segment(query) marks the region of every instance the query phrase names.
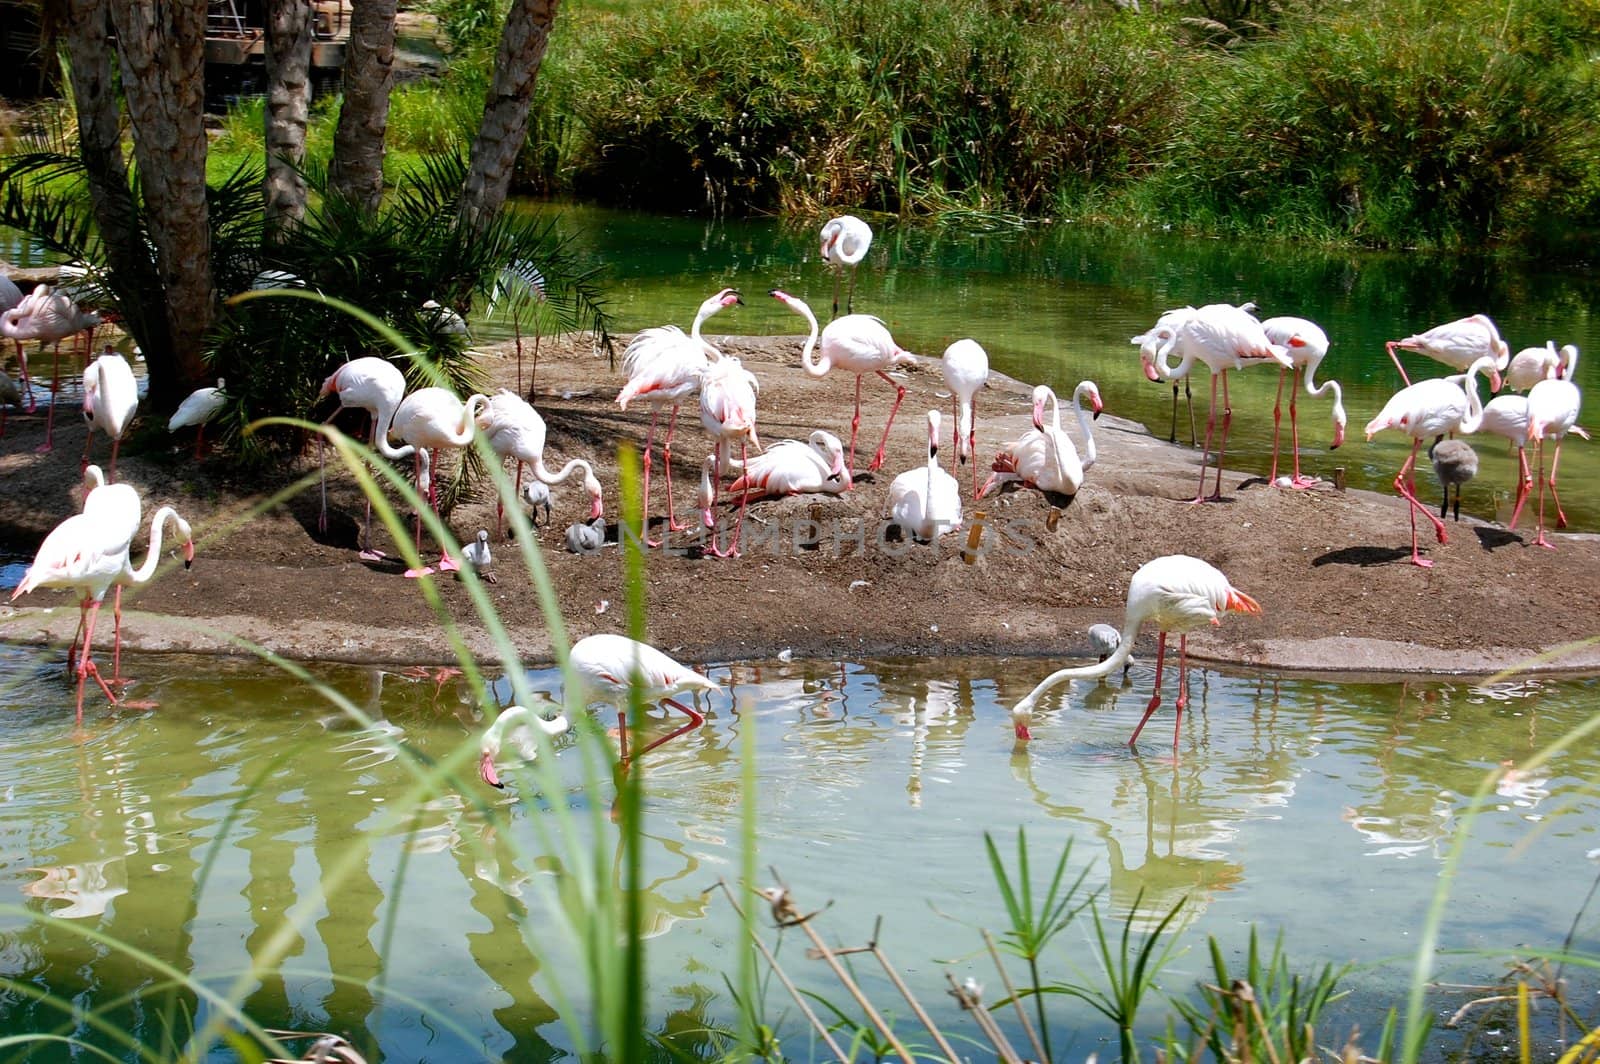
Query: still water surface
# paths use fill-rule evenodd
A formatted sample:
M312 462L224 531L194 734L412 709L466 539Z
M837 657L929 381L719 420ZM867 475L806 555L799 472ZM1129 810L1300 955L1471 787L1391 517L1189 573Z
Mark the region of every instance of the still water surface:
M725 665L711 670L732 692L710 696L706 727L649 755L645 866L652 1030L734 1019L723 976L736 977L738 926L726 901L705 889L741 873L741 732L754 730L760 862L788 880L831 942L860 945L883 916L882 942L919 996L953 1032L972 1033L945 996L945 969L995 985L976 928L1004 929L1003 911L982 851L985 831L1010 855L1019 826L1033 844L1037 887L1064 842L1109 912L1146 926L1175 905L1187 947L1162 982L1180 994L1205 975L1205 935L1235 955L1254 924L1269 938L1281 930L1299 971L1329 961L1369 965L1325 1040L1341 1041L1352 1021L1376 1033L1383 1008L1400 1000L1413 946L1473 792L1496 765L1519 764L1593 713L1596 681L1343 683L1196 670L1177 763L1168 756L1161 716L1139 755L1122 745L1148 695L1152 669L1136 665L1127 687L1079 685L1041 716L1032 745L1015 750L1005 711L1050 665L1037 661L947 660ZM160 702L153 712L90 710L78 736L59 657L8 647L0 656L10 695L0 721L0 974L95 1009L134 995L114 1017L141 1038L159 1042L158 995L148 971L80 931L126 941L224 992L293 920L282 974L242 979L243 1007L263 1025L348 1032L389 1060L474 1060L486 1048L514 1060L553 1059L575 1045L560 1005L582 1027L588 1000L559 928L583 863L616 875L616 828L582 794L584 753L567 738L553 757L557 785L536 796L489 791L463 761L460 786L410 804L411 757L432 763L475 741L485 722L461 679L329 665L314 672L378 723L354 725L305 684L249 662L135 657L136 696ZM1514 948L1558 947L1582 909L1600 846L1600 755L1587 743L1541 770L1505 780L1476 821L1452 893L1441 945L1493 952L1443 963L1459 982L1496 976ZM1103 1020L1053 1001L1066 1060L1115 1049ZM0 1011L0 1032L56 1029L60 1017L11 993ZM1076 926L1045 959L1047 977L1095 970ZM774 989L767 1011L799 1059L812 1053L793 1006ZM781 954L801 985L844 999L795 940ZM561 812L573 812L583 856L576 861L550 840ZM903 1017L889 987L858 962L870 994ZM1575 948L1596 952L1595 915L1580 920ZM559 697L559 675L541 670L530 683ZM1466 998L1441 992L1434 1013L1452 1012Z

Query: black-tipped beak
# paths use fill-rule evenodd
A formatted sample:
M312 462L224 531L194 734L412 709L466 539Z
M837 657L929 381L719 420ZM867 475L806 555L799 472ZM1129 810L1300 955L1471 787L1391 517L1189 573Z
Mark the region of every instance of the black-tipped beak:
M1101 416L1102 410L1097 409L1093 411L1092 416L1092 420L1097 420Z
M833 482L839 482L841 478L839 474L835 473L831 473L827 478L828 481Z

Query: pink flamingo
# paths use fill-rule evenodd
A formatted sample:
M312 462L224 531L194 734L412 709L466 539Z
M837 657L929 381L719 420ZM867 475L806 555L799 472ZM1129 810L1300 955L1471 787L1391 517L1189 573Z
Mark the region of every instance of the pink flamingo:
M1493 321L1486 315L1480 313L1435 327L1422 333L1386 343L1387 350L1406 384L1411 384L1398 358L1397 349L1424 354L1459 371L1465 371L1484 356L1492 359L1488 372L1491 392L1498 393L1502 385L1501 373L1507 368L1510 357L1509 347L1501 337Z
M1097 679L1108 675L1128 660L1140 627L1145 620L1154 620L1158 630L1157 661L1154 694L1127 743L1135 746L1140 733L1161 702L1160 688L1167 636L1172 632L1179 633L1179 678L1173 748L1176 755L1183 711L1188 701L1186 659L1187 634L1209 625L1219 625L1225 612L1260 613L1262 608L1253 598L1233 587L1224 574L1207 562L1183 554L1155 558L1137 569L1130 582L1124 623L1117 646L1097 664L1060 670L1045 678L1011 710L1017 740L1030 740L1033 709L1041 696L1052 687L1073 679Z
M756 400L759 384L753 374L745 370L738 358L724 357L712 363L704 373L700 390L700 415L703 427L713 437L717 466L713 484L713 505L717 486L730 463L730 450L734 440L740 444L740 469L747 463L749 444L761 448L756 431ZM707 552L716 557L738 556L738 545L749 496L741 493L738 515L726 550L718 549L714 527Z
M545 421L531 405L511 391L502 389L487 402L477 417L477 429L484 434L492 450L502 459L512 457L516 459L516 494L520 496L523 463L531 465L537 481L545 485L557 485L581 470L584 477L584 488L591 498L590 521L601 517L603 512L602 489L589 462L576 458L569 460L559 471L552 473L546 466L543 455L547 432ZM496 538L500 537L503 527L503 500L498 500ZM548 493L545 504L548 513Z
M1516 448L1519 466L1514 496L1514 509L1507 527L1514 530L1533 484L1532 474L1525 454L1528 441L1528 412L1527 395L1502 393L1484 405L1478 432L1496 435L1506 439Z
M989 375L989 362L985 350L973 339L961 339L948 346L941 359L943 376L952 393L953 415L953 438L952 475L958 463L971 463L974 497L978 491L978 470L974 455L975 445L975 396L984 387Z
M806 440L782 440L768 446L765 452L743 464L738 478L729 488L729 492L746 493L754 497L815 493L841 494L852 489L853 483L845 463L844 449L837 437L823 430L814 430Z
M202 387L193 391L181 403L168 422L168 432L175 432L180 428L193 425L197 428L194 451L194 460L199 461L202 455L204 425L220 413L226 403L223 378L218 378L215 386Z
M86 470L96 427L106 433L112 440L111 458L107 472L109 478L114 479L120 441L132 421L138 406L137 384L132 369L122 355L109 351L97 358L84 373L83 413L89 423L82 463Z
M3 315L15 308L23 301L24 294L8 276L0 273L0 321L4 320ZM25 357L21 340L14 339L22 383L27 402L27 412L31 414L36 410L36 402L32 394L31 384L28 380ZM22 405L19 399L16 405Z
M1454 432L1471 435L1481 425L1483 408L1476 391L1476 373L1493 371L1494 358L1486 355L1474 362L1464 374L1420 381L1403 389L1392 397L1379 414L1365 426L1368 442L1380 430L1395 429L1413 438L1411 452L1395 478L1395 489L1409 504L1412 535L1412 563L1420 567L1431 567L1434 561L1420 557L1417 546L1416 515L1419 510L1434 524L1438 543L1447 543L1445 526L1416 498L1413 472L1418 450L1423 440Z
M414 460L419 491L423 490L424 465L419 455L425 449L432 451L425 491L430 507L437 511L438 450L442 448L461 449L471 444L475 429L475 415L490 402L487 396L475 392L464 404L453 392L441 387L426 387L410 393L395 411L391 427L393 433L415 449ZM457 571L461 565L442 550L437 570L446 572ZM415 578L433 573L433 567L406 570L406 577ZM416 550L421 553L421 516L419 511L415 522Z
M701 337L701 327L706 319L728 307L743 304L738 290L726 287L702 302L687 337L675 324L643 329L624 350L623 369L629 380L617 397L618 406L625 411L629 403L641 398L650 405L651 416L642 463L642 510L648 528L649 492L653 445L659 414L663 406L670 409L666 439L663 445L664 476L667 484L668 530L680 531L687 527L676 520L673 500L670 458L679 406L699 390L702 373L720 353ZM647 540L652 547L660 544Z
M18 342L19 359L25 386L31 398L31 385L28 381L26 363L21 354L21 340L37 339L41 355L47 342L52 344L54 359L53 377L50 389L52 398L47 417L46 439L37 449L45 453L53 448L53 416L60 383L59 341L98 324L101 316L93 311L85 312L64 293L40 285L15 306L0 315L0 334ZM30 412L37 407L30 405Z
M1565 350L1558 352L1553 341L1548 341L1544 347L1531 347L1523 349L1510 359L1504 376L1504 387L1517 392L1527 392L1540 380L1559 375Z
M820 235L820 254L824 262L831 266L834 272L834 283L832 313L834 318L838 317L838 292L841 274L846 267L850 269L850 282L847 294L847 314L852 311L853 293L857 266L866 257L873 239L873 232L870 226L858 217L846 214L832 218L823 226Z
M1193 502L1220 501L1223 462L1231 417L1226 374L1231 370L1272 361L1288 369L1294 365L1284 348L1269 341L1261 325L1246 309L1228 304L1210 304L1183 315L1170 311L1152 332L1140 338L1142 360L1147 377L1153 381L1186 378L1197 361L1205 363L1211 374L1211 398L1198 492ZM1217 455L1216 486L1211 496L1205 496L1204 483L1216 416L1216 393L1220 378L1223 398L1223 424ZM1176 347L1182 358L1176 369L1169 365L1169 356ZM1154 357L1144 356L1149 347Z
M993 472L976 496L981 499L1001 484L1017 481L1064 500L1052 499L1055 505L1067 505L1080 489L1086 471L1096 462L1097 454L1091 422L1101 414L1103 406L1097 386L1093 381L1082 381L1073 393L1073 406L1085 439L1085 454L1081 459L1071 438L1062 427L1058 398L1048 385L1037 385L1033 392L1033 429L1000 450L993 463ZM1048 402L1052 410L1052 424L1046 427L1043 410ZM1083 408L1082 401L1086 397L1090 399L1092 413Z
M1333 450L1344 444L1347 416L1342 403L1342 388L1336 380L1329 379L1318 385L1314 383L1315 374L1327 352L1329 344L1326 334L1318 325L1304 318L1281 316L1262 321L1262 328L1271 342L1284 348L1294 365L1289 404L1294 473L1282 486L1298 489L1310 488L1319 482L1318 478L1302 476L1300 469L1296 400L1303 374L1305 393L1314 398L1331 389L1333 395L1333 441L1328 449ZM1278 486L1279 430L1281 418L1281 396L1287 370L1281 370L1274 410L1273 460L1268 482Z
M898 365L916 365L916 356L897 346L883 321L870 315L851 314L832 320L820 334L820 350L815 360L812 353L818 346L819 335L817 319L805 302L779 290L772 290L770 294L809 322L810 334L801 353L805 372L814 377L824 377L835 365L856 376L855 405L847 464L854 475L854 459L860 419L860 397L862 377L874 372L897 391L879 448L868 467L869 472L880 468L884 460L887 439L895 416L907 391L886 372Z
M1556 506L1557 528L1564 528L1567 523L1556 489L1556 481L1561 445L1567 432L1575 432L1587 439L1587 433L1575 425L1581 408L1581 392L1574 381L1578 352L1574 345L1565 345L1562 350L1561 377L1543 379L1533 386L1527 396L1528 436L1537 446L1539 470L1538 534L1534 544L1553 549L1554 545L1546 539L1544 520L1544 441L1548 438L1556 441L1555 453L1551 463L1548 484Z
M345 363L325 380L317 398L336 393L340 408L358 408L367 412L371 420L371 445L388 461L398 461L413 455L415 449L409 445L396 448L389 443L389 436L395 413L404 397L405 383L402 372L388 360L374 356L365 356ZM368 498L362 534L360 558L369 561L382 561L385 555L371 547L372 502ZM319 462L322 466L320 530L327 531L327 505L324 440L318 435Z

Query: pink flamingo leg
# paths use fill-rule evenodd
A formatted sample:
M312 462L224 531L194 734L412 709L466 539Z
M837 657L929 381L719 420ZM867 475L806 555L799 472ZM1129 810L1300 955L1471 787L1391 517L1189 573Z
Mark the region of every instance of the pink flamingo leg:
M53 450L53 417L57 402L59 386L59 367L60 363L59 348L59 340L53 347L53 376L50 388L51 394L50 408L47 412L46 440L35 449L40 453L47 453ZM42 340L40 346L40 354L42 355L44 347Z
M1204 491L1207 467L1210 457L1210 448L1215 425L1216 395L1218 380L1218 374L1213 374L1211 380L1211 401L1208 413L1207 430L1203 449L1199 483L1197 494L1191 503L1199 503L1207 501Z
M84 623L84 641L77 668L77 705L76 724L81 730L83 711L83 700L87 676L92 674L112 705L119 704L115 695L102 678L90 658L90 648L94 626L100 605L99 600L85 599L86 612Z
M120 448L120 437L113 437L112 444L111 457L107 473L108 482L114 482L116 475L116 463Z
M18 339L15 344L24 393L27 401L26 412L32 414L36 412L37 404L37 399L31 384L27 364L23 342Z
M1399 360L1396 350L1399 345L1394 341L1388 341L1386 345L1388 353L1395 365L1401 376L1405 386L1409 387L1410 383L1409 378Z
M1153 694L1145 712L1128 741L1130 747L1134 746L1143 728L1160 704L1160 689L1167 633L1161 630L1158 635L1158 641L1156 674Z
M1568 523L1562 508L1557 490L1557 472L1562 445L1564 438L1558 438L1552 461L1549 482L1550 491L1557 510L1557 528L1566 528Z
M415 549L420 558L422 541L421 536L421 517L420 509L416 513L414 522L415 536ZM430 565L419 568L407 569L404 575L408 578L413 579L432 574L435 570ZM422 473L421 468L421 449L414 450L414 483L420 483ZM429 494L430 502L433 495L433 486L434 476L433 467L430 466Z
M670 413L667 435L663 447L664 474L667 486L668 518L668 531L683 531L691 526L676 520L673 495L670 460L678 406L674 405Z
M193 458L197 463L202 459L203 453L204 423L201 423L197 428Z
M441 556L437 566L439 572L452 572L460 570L459 562L449 556L447 551L441 548ZM437 502L437 476L431 476L429 487L429 507L437 515L438 511ZM438 448L433 448L432 453L432 467L435 472L439 469L438 456Z
M740 506L727 550L719 549L716 542L716 528L712 525L710 545L707 549L707 553L719 558L739 556L737 545L747 502L750 492L741 493ZM717 458L715 475L713 483L713 508L716 501L715 497L723 475L725 443L719 443L716 452ZM748 443L741 443L741 459L746 459Z
M686 714L689 718L688 722L676 729L652 741L631 756L638 757L677 737L701 727L705 721L705 717L695 709L669 698L663 700L664 704L672 707Z
M952 476L958 476L959 454L959 396L952 394L952 419L951 472Z
M1524 506L1532 490L1533 484L1532 474L1526 458L1525 447L1518 447L1518 455L1520 470L1513 513L1508 526L1508 530L1514 530L1517 524Z
M1447 542L1446 530L1443 522L1434 517L1430 509L1422 504L1415 496L1414 483L1409 483L1408 478L1414 467L1417 453L1421 440L1415 440L1410 455L1395 479L1396 492L1409 501L1412 529L1412 563L1420 567L1427 568L1433 565L1432 560L1421 557L1418 551L1416 531L1416 514L1419 510L1434 524L1438 541L1442 544Z
M120 670L120 652L121 642L120 635L122 619L121 600L123 587L117 586L113 592L114 610L114 639L113 662L113 676L110 682L113 685L122 685L127 682L122 677Z
M1175 704L1175 720L1173 746L1174 757L1177 754L1181 727L1181 719L1188 702L1187 670L1186 661L1186 648L1187 634L1180 634L1180 653L1178 687L1178 695Z
M884 462L886 445L894 419L906 393L906 389L895 381L883 371L876 371L880 377L896 389L896 396L880 444L874 457L868 467L868 471L874 471L880 468ZM860 379L858 376L858 390Z
M652 452L660 408L652 407L652 414L642 460L642 500L641 519L644 531L648 532L649 522L649 487L652 465ZM650 540L647 536L645 541L648 547L656 547L660 545L659 541Z
M968 441L969 461L972 467L972 485L975 496L978 488L978 475L976 445L976 400L975 396L971 404L972 408L971 414L972 418Z
M1268 480L1270 484L1275 484L1277 480L1277 471L1279 459L1280 443L1281 399L1284 380L1289 370L1280 367L1280 374L1274 408L1273 419L1274 426L1273 445L1273 458ZM1293 400L1293 392L1291 392L1291 411Z
M854 462L860 418L860 401L862 382L862 376L858 374L856 379L855 400L855 406L851 424L851 435L847 463L847 467L854 476L855 470Z
M1215 489L1209 501L1220 501L1222 497L1222 474L1227 440L1231 424L1231 402L1229 397L1227 371L1220 373L1223 397L1223 421L1217 461Z
M1538 468L1537 537L1533 544L1549 549L1554 549L1554 544L1548 541L1545 533L1544 516L1544 493L1545 485L1543 447L1544 442L1542 438L1537 441Z
M1303 475L1300 468L1297 415L1297 395L1301 389L1303 370L1298 368L1294 372L1293 390L1291 394L1290 405L1291 435L1292 442L1294 471L1292 483L1293 488L1302 489L1311 487L1319 483L1318 478Z

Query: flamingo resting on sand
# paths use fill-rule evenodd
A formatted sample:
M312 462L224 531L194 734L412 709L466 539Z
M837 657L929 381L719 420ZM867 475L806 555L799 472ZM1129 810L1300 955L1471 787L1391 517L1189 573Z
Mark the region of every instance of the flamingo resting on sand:
M1411 452L1395 478L1395 491L1409 502L1412 534L1412 563L1420 567L1431 567L1433 562L1418 555L1415 515L1420 511L1434 524L1438 543L1447 543L1445 526L1415 496L1414 467L1421 442L1454 432L1469 434L1477 430L1481 422L1483 409L1476 390L1475 374L1492 370L1494 359L1485 355L1472 364L1465 374L1419 381L1393 395L1381 412L1366 425L1365 432L1368 442L1380 430L1395 429L1413 438Z
M83 414L89 424L81 466L87 468L95 428L104 432L112 439L112 451L107 473L109 479L115 479L115 467L121 439L129 426L138 407L137 384L131 367L123 356L109 350L91 363L84 375Z
M1091 422L1101 414L1103 406L1097 386L1091 381L1082 381L1074 391L1073 406L1085 438L1085 454L1081 459L1071 438L1062 427L1058 398L1048 385L1037 385L1033 392L1033 429L1001 449L994 461L991 475L978 493L980 500L998 486L1013 480L1043 491L1054 505L1067 506L1081 487L1086 470L1096 462L1097 454ZM1044 409L1047 403L1052 409L1052 424L1047 427L1044 421ZM1090 400L1092 412L1083 408L1082 401L1086 397Z
M756 430L756 401L759 385L755 377L743 368L739 359L729 357L713 362L703 376L699 399L702 425L713 438L717 466L712 485L714 505L716 489L730 463L732 444L737 441L740 448L739 467L743 469L748 461L748 448L751 443L760 448ZM740 536L748 502L748 494L740 494L738 513L727 549L718 549L714 526L706 552L717 557L737 556Z
M496 768L503 745L512 745L522 762L534 761L538 754L538 742L534 733L541 733L551 740L569 731L571 726L566 714L558 714L551 718L544 718L533 710L519 705L513 705L502 711L484 734L480 743L480 776L488 785L503 789L504 785Z
M1581 406L1581 392L1574 380L1579 349L1572 345L1565 345L1562 350L1561 376L1538 381L1529 392L1527 398L1528 420L1528 436L1536 444L1539 469L1538 530L1535 545L1554 549L1545 534L1544 515L1544 440L1555 439L1556 446L1550 469L1548 484L1556 507L1557 527L1562 529L1567 523L1556 489L1556 481L1561 445L1567 432L1575 432L1587 439L1587 433L1576 426Z
M394 448L388 440L395 412L404 398L405 382L402 372L388 360L374 356L366 356L346 362L326 379L319 393L319 398L329 394L337 394L340 410L348 407L365 410L371 418L371 444L386 460L396 461L413 456L414 448L409 445ZM361 540L361 559L380 562L386 556L371 547L372 503L368 498ZM319 462L323 469L319 528L326 531L327 499L323 438L318 435ZM337 409L324 424L338 414Z
M441 448L461 449L471 444L476 425L475 417L490 401L486 395L475 393L464 403L450 390L439 387L427 387L415 391L406 396L394 413L392 431L415 449L417 456L425 449L431 450L426 493L429 505L437 513L436 488L439 469L437 451ZM459 570L459 563L442 551L438 569L446 572ZM406 570L406 577L415 578L433 573L433 567ZM415 521L416 550L421 553L421 515L419 511ZM418 484L422 484L423 468L421 460L414 455Z
M629 403L639 399L650 405L651 417L642 460L642 511L648 528L649 494L653 447L660 410L666 406L670 411L666 437L662 447L667 496L669 531L680 531L687 527L676 520L673 500L670 458L679 406L699 390L703 373L721 353L700 336L704 320L729 307L743 304L739 291L726 287L702 302L687 336L675 324L649 328L638 333L624 351L622 365L628 380L616 399L620 408L626 410ZM647 539L650 546L660 545Z
M831 322L820 334L820 350L815 360L812 353L819 345L818 323L808 304L777 289L769 293L810 324L810 334L801 353L805 372L814 377L824 377L834 365L856 376L855 404L847 465L854 476L854 458L860 420L860 396L862 376L873 372L897 390L879 447L867 470L876 471L883 463L888 435L906 390L889 375L888 371L898 365L916 365L916 356L898 347L882 320L868 315L848 314Z
M35 408L25 360L22 356L21 340L33 339L38 340L41 356L47 343L53 346L53 366L50 409L47 414L46 438L37 450L47 452L53 448L53 416L60 383L60 362L59 347L61 340L93 327L101 321L97 312L83 310L65 293L41 284L14 306L0 314L0 334L18 342L19 363L25 387L30 397L30 412Z
M837 318L840 275L847 267L851 271L845 311L850 314L852 307L856 268L868 253L873 237L872 229L867 223L852 215L842 215L830 219L822 228L820 235L820 252L822 259L834 270L834 282L832 316Z
M1302 476L1300 466L1296 401L1303 375L1305 393L1314 398L1331 389L1333 396L1333 441L1328 449L1333 450L1343 445L1348 418L1342 403L1342 388L1336 380L1328 379L1317 385L1315 375L1328 350L1329 340L1321 327L1304 318L1281 316L1262 321L1262 328L1270 342L1284 348L1293 364L1290 398L1291 442L1293 458L1293 475L1280 480L1278 474L1280 443L1281 399L1285 377L1290 371L1281 369L1274 411L1273 459L1268 483L1296 489L1310 488L1320 482L1317 477Z
M175 432L180 428L192 425L197 427L195 442L194 457L197 461L201 458L202 452L204 425L218 414L226 403L223 378L218 378L215 387L204 387L197 389L185 398L168 422L168 432Z
M768 446L764 452L742 464L739 477L727 490L756 497L814 493L841 494L852 489L853 483L846 465L843 446L836 436L823 430L814 430L806 440L781 440Z
M1506 370L1510 359L1509 347L1501 337L1495 324L1488 316L1480 313L1435 327L1422 333L1386 343L1388 352L1406 384L1411 384L1396 353L1397 349L1423 354L1462 372L1486 356L1492 360L1487 372L1492 393L1498 393L1502 386L1501 373Z
M928 451L925 465L900 473L890 484L890 520L906 534L919 541L930 542L939 536L959 529L963 521L959 482L940 467L937 454L941 414L936 409L927 413L928 437Z
M1012 717L1017 740L1029 740L1033 709L1042 695L1051 688L1073 679L1098 679L1123 666L1131 653L1140 626L1147 620L1155 621L1158 631L1157 660L1154 694L1127 744L1134 746L1142 730L1161 702L1160 690L1167 634L1179 632L1179 678L1173 746L1176 755L1183 711L1187 704L1186 645L1188 633L1210 625L1220 625L1221 615L1227 612L1260 613L1262 608L1253 598L1233 587L1223 573L1205 561L1185 555L1172 555L1155 558L1137 569L1130 582L1125 617L1118 644L1106 658L1092 665L1060 670L1048 676L1013 708Z
M974 459L975 441L975 399L977 392L983 388L989 376L989 362L985 350L974 340L963 339L954 342L945 350L941 361L944 378L952 393L953 417L953 436L952 475L956 472L956 465L971 462L973 482L972 489L976 497L978 486L977 464Z
M521 496L523 464L530 465L537 482L546 487L564 482L576 473L582 472L584 489L591 498L590 520L601 517L603 512L603 490L588 461L578 458L570 459L558 472L547 469L544 458L547 429L544 419L530 404L509 390L502 389L490 398L477 417L477 429L484 434L492 450L503 460L508 457L516 459L515 492ZM496 537L500 538L503 527L504 499L498 499ZM547 489L544 498L548 517L549 497Z

